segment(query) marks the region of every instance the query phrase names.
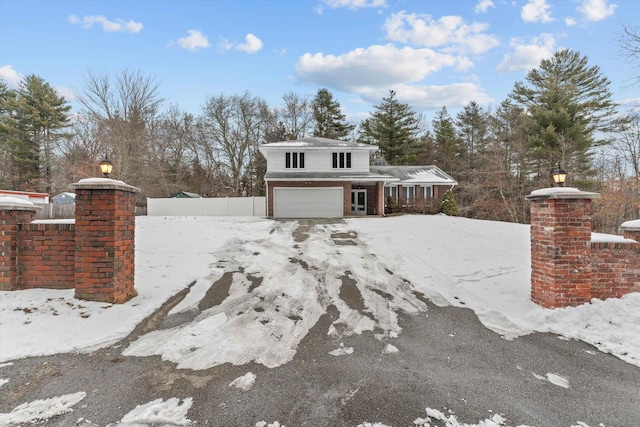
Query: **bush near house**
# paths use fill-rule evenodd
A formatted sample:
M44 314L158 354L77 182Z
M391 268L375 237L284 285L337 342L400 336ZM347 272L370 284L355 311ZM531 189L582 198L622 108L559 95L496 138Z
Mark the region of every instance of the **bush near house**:
M450 216L459 216L459 211L458 206L452 191L448 190L445 194L443 201L442 200L441 212L446 214Z

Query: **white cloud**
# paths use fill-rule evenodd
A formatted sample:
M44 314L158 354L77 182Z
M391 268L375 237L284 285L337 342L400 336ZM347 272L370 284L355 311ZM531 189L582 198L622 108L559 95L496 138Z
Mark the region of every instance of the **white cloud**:
M315 12L321 14L322 14L325 5L326 6L332 9L341 8L346 8L350 10L356 10L360 8L382 8L387 7L387 0L320 0L322 2L315 7Z
M482 13L486 13L489 8L491 7L495 7L494 2L491 0L479 0L475 8L475 13L478 14Z
M474 83L457 83L449 85L405 85L407 84L396 85L391 88L396 92L396 97L400 102L409 104L414 108L420 110L433 110L442 108L444 106L451 108L462 107L472 101L482 104L494 103L494 99L487 95L480 86ZM378 104L382 98L388 96L388 92L389 88L385 89L374 89L361 91L361 95L369 104Z
M616 4L608 4L608 0L583 0L581 4L578 8L578 11L582 13L588 21L599 21L613 15L617 6Z
M262 49L263 43L260 39L252 34L250 33L245 36L245 44L235 44L230 41L226 39L222 39L218 46L223 50L233 50L231 49L242 51L251 54L255 53Z
M476 23L468 24L459 16L444 16L435 21L430 15L422 14L409 14L402 11L391 15L386 21L384 27L387 33L386 38L395 41L412 44L416 46L433 47L442 47L447 51L454 52L479 54L499 45L498 38L485 33L489 26L487 23Z
M577 22L576 21L573 17L566 17L565 20L565 24L570 27L573 26L575 26Z
M74 90L67 87L62 86L58 86L54 88L58 95L63 97L68 101L74 100L78 98L77 97L76 94Z
M548 23L554 20L551 15L550 10L550 6L546 2L546 0L530 0L527 4L522 7L521 12L521 17L523 21L528 23L537 22Z
M252 54L261 50L263 46L263 42L257 37L250 33L245 36L245 44L240 44L235 47L237 51L238 50L243 51L247 53Z
M143 24L132 20L126 21L119 19L112 21L101 15L91 16L85 16L81 19L75 15L71 15L68 19L69 22L73 24L80 24L83 28L88 29L92 28L95 23L102 26L103 31L108 32L122 32L139 33L143 28Z
M177 43L181 47L185 49L191 50L195 50L203 48L208 48L210 45L208 40L206 36L201 33L201 31L192 29L187 31L189 35L187 37L179 38Z
M445 67L453 67L461 62L455 57L450 55L437 53L430 49L416 49L408 47L398 48L389 44L371 46L367 48L358 48L340 56L307 53L300 57L295 67L298 78L302 81L319 85L332 87L347 91L358 91L366 87L383 88L387 91L391 85L420 81L428 75Z
M532 68L537 67L542 59L550 58L553 54L555 49L555 39L552 34L544 33L538 37L534 37L528 44L523 43L520 39L515 38L511 40L511 45L514 50L510 53L506 54L501 63L497 66L496 71L502 72L527 71Z
M5 65L0 67L0 78L3 79L10 88L17 89L21 80L23 79L23 75L19 74L18 72L14 70L12 65Z

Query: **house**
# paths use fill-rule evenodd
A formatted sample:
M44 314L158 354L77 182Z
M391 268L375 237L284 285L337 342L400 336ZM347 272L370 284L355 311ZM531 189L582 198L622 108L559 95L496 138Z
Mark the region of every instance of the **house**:
M45 193L41 193L21 191L4 190L0 190L0 197L6 196L25 200L29 201L37 205L48 204L49 202L49 194Z
M363 215L383 215L385 211L385 194L402 196L406 190L408 202L418 198L444 194L440 187L451 188L458 183L434 165L415 170L403 169L399 167L370 167L369 160L371 155L378 150L377 146L347 141L342 141L318 137L311 137L296 141L286 141L263 144L258 148L267 160L267 170L265 176L267 217L280 218L338 218Z
M52 198L52 203L55 204L71 204L75 203L75 193L68 192L64 192L57 195Z
M170 196L170 198L202 198L202 196L196 193L188 192L184 191L180 191Z

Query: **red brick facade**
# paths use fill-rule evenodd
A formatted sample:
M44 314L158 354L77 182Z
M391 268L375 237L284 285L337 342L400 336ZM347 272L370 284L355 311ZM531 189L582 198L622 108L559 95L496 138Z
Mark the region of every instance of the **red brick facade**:
M20 224L18 241L19 247L18 280L17 289L41 288L68 289L74 287L75 228L73 224L47 223L40 224Z
M556 195L552 192L528 196L531 204L531 298L535 303L548 308L575 306L588 302L593 298L605 299L611 297L619 297L640 288L640 244L635 242L592 242L591 217L591 199L600 196L593 193L559 191Z
M7 291L17 289L18 285L18 234L20 224L24 224L32 222L35 218L37 208L33 207L2 206L0 209L0 223L1 227L0 234L0 291Z
M135 271L134 248L135 230L135 193L140 190L120 182L106 179L81 181L72 185L76 192L76 213L75 224L55 223L33 223L36 207L30 209L0 204L0 218L2 225L0 236L0 290L8 290L34 288L75 288L75 298L114 303L122 303L137 295L134 287Z

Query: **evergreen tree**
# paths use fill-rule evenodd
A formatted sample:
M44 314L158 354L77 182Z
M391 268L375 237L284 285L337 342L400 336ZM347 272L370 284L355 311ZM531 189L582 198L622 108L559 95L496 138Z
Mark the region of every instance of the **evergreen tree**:
M345 140L356 126L345 122L345 115L341 113L341 108L339 102L333 99L333 95L326 88L319 89L313 101L313 115L316 123L313 136L323 137L332 139Z
M459 166L460 160L464 154L464 150L456 133L453 121L449 115L446 107L443 107L436 115L432 122L435 153L434 154L436 165L446 171L451 172Z
M488 126L488 113L474 101L472 101L464 107L462 111L456 116L456 125L458 129L458 133L465 152L469 159L473 159L484 151L486 143L487 130Z
M2 131L5 136L10 152L12 168L12 188L17 189L35 189L43 191L51 191L52 175L53 149L59 138L64 137L62 130L68 126L69 117L68 113L71 108L63 97L59 96L53 88L39 76L31 75L24 78L14 96L5 97L3 104Z
M0 80L0 163L2 166L0 169L0 188L11 188L11 181L13 165L12 163L11 148L9 141L9 135L8 122L11 112L9 104L11 100L15 98L17 91L9 89L6 83L2 80Z
M415 162L420 144L418 136L421 122L419 115L407 104L400 103L395 97L396 92L390 89L388 98L383 98L383 103L373 107L377 110L372 113L370 118L361 123L358 140L362 142L373 143L379 146L383 156L390 165L410 164Z
M600 137L622 128L623 122L617 118L617 106L612 100L609 81L601 72L598 66L588 66L588 58L574 51L565 49L555 52L552 58L542 60L539 67L527 73L526 83L517 82L510 97L527 111L529 134L528 143L531 155L537 162L537 174L547 177L554 164L561 163L571 172L573 177L586 178L590 175L591 158L590 149L594 146L605 144L611 141Z
M446 214L450 216L458 216L459 213L458 208L455 198L452 191L448 190L445 194L443 201L442 200L441 212Z

